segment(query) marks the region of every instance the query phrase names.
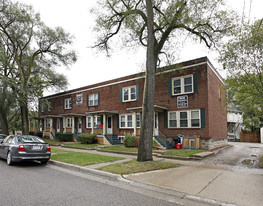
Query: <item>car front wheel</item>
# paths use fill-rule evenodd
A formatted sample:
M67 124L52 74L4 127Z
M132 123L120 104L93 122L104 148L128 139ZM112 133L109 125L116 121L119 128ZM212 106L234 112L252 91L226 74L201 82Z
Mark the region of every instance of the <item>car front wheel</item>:
M12 156L10 152L8 152L7 157L7 163L9 166L12 165Z

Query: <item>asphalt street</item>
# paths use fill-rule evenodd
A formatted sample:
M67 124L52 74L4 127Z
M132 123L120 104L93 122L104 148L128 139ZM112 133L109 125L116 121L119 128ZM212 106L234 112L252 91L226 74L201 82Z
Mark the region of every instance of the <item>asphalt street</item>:
M151 195L144 191L136 190L136 188L129 188L129 186L119 182L112 182L112 180L105 179L101 179L98 177L74 173L48 164L46 165L42 165L36 162L30 163L19 163L13 166L8 166L4 160L0 160L0 184L1 186L0 205L22 205L54 205L58 206L61 205L65 206L70 205L93 205L115 205L143 205L147 206L162 205L176 205L174 203L155 198ZM157 198L159 196L155 194Z

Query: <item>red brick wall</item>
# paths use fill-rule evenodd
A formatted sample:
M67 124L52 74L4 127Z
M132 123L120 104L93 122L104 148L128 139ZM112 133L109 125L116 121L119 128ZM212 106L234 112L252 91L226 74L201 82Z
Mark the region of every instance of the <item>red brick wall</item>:
M215 138L226 138L227 133L226 128L227 123L226 116L222 111L227 111L223 105L224 96L220 102L218 99L218 87L221 83L217 77L211 69L209 69L207 64L199 64L201 65L191 67L190 65L206 62L207 58L198 59L182 63L182 66L190 66L186 69L180 69L180 65L167 67L170 69L177 68L174 72L163 73L156 76L156 82L155 105L166 107L170 111L188 110L205 108L205 112L206 128L190 128L184 129L178 128L174 129L168 128L164 128L164 113L159 113L159 130L168 137L174 137L179 133L186 136L199 136L204 139ZM144 81L144 78L140 78L143 74L137 74L128 76L73 90L67 92L49 96L45 98L52 102L52 112L39 112L39 116L48 115L56 115L68 113L85 114L87 112L107 110L108 111L117 111L121 114L132 113L126 109L129 108L142 106ZM168 79L175 77L187 75L197 73L198 83L198 92L190 94L188 94L188 108L180 109L177 108L177 96L168 96ZM130 102L120 102L120 88L121 88L134 85L139 85L139 100ZM91 94L100 92L100 105L87 107L87 95ZM117 129L117 115L113 115L113 133L122 136L126 133L133 133L134 129ZM65 98L73 98L73 109L63 109L63 103ZM98 88L96 87L134 78L139 78L136 80L130 81ZM76 95L83 93L83 104L76 105ZM82 132L91 132L91 129L86 129L84 125L85 122L83 117L83 127ZM95 89L89 90L94 87Z

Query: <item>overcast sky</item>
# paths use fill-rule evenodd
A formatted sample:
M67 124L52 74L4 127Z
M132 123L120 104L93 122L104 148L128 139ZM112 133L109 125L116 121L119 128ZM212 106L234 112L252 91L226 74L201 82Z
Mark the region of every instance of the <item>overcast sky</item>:
M111 57L107 58L104 53L99 53L94 49L89 48L94 42L95 33L91 32L94 25L94 18L90 13L90 9L95 6L96 0L18 0L20 2L32 5L35 11L40 13L42 22L51 27L59 26L63 27L66 31L71 33L75 38L73 47L76 51L78 55L78 60L74 65L70 66L70 70L66 70L65 68L58 68L58 71L66 75L69 83L67 90L73 89L92 84L140 72L144 69L145 61L145 51L142 49L133 51L123 50L115 50ZM178 57L178 62L189 60L203 56L207 56L220 72L220 66L216 61L216 54L207 49L199 44L188 44L180 53L180 57ZM228 4L234 9L238 11L242 14L244 8L245 13L248 17L251 3L250 19L259 18L263 18L262 12L263 4L263 0L245 0L245 7L244 6L244 0L228 0ZM50 91L45 94L51 94L56 91Z

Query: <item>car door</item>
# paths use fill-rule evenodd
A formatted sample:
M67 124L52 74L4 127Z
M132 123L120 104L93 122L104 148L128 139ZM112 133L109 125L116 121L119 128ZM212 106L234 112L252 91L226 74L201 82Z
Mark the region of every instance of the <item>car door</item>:
M1 145L1 157L6 158L7 156L7 152L8 154L10 144L12 144L14 137L15 136L9 136L9 137L5 139Z

